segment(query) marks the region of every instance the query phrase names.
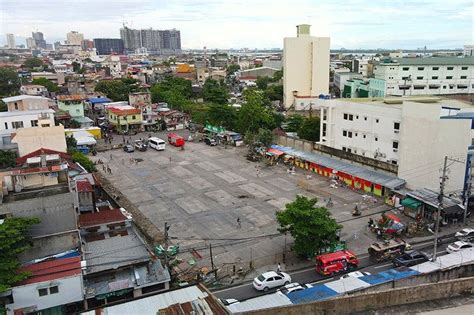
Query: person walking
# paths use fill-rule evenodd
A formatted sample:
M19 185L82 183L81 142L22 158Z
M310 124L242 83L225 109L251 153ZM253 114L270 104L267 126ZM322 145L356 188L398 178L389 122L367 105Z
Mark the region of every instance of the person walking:
M110 161L114 160L113 159L113 157L111 153L110 155Z
M277 272L280 273L281 271L281 267L280 263L278 263L277 268Z
M240 217L238 217L237 219L237 223L239 230L241 228L241 224Z

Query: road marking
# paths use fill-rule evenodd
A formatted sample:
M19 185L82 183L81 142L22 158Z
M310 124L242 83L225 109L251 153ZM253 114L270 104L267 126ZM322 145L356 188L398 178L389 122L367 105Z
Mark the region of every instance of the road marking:
M391 265L391 263L387 263L389 264L386 264L374 267L374 269L378 269L386 267L390 265Z
M214 291L211 292L215 293L219 293L227 291L238 288L244 287L249 285L251 283L249 282L250 283L246 283L239 285L230 287L225 289Z

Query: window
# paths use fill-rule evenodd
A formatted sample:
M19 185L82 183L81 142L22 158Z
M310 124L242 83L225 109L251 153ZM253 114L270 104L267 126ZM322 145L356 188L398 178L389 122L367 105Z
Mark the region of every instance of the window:
M364 140L366 137L365 133L363 136Z
M378 141L378 137L375 137L375 141Z
M356 119L359 119L359 116L357 114Z
M16 129L21 128L23 128L23 122L21 121L15 121L17 122L12 122L12 128Z
M358 133L355 133L354 136L357 137L358 135Z
M343 136L346 137L347 135L347 131L345 130L343 130Z
M434 80L438 79L438 76L432 76L433 81Z
M398 163L397 160L391 160L391 163L395 165L399 164Z
M411 78L408 76L404 76L406 77L402 77L402 80L408 80Z
M135 120L136 118L135 114L134 116L133 114L132 119Z
M30 123L31 123L31 127L35 127L38 126L38 120L31 120Z
M348 118L348 114L346 113L344 113L343 118L345 120L349 119Z
M18 105L16 101L14 104L15 111L16 110L18 110Z
M454 89L454 85L449 85L450 90L451 89Z
M379 119L375 119L376 123L379 123Z
M4 124L5 126L6 131L8 128L8 124L6 121Z
M399 145L398 141L393 141L392 146L393 149L398 149Z
M415 85L414 88L414 90L423 90L425 87L426 86L420 85Z
M348 153L351 153L352 150L349 148L347 150Z
M346 147L342 147L342 149L345 153L346 151Z
M366 116L364 116L364 120L367 121L368 117Z
M435 71L439 70L439 67L434 67L431 69Z
M424 69L424 67L419 67L417 68L419 71L423 71Z
M418 75L417 80L422 80L423 78L423 76L419 76Z
M400 128L400 123L398 122L394 122L394 130L399 130Z
M348 117L350 121L353 121L353 115L351 114L349 114Z
M59 291L58 286L53 286L49 288L49 293L52 294L57 294Z
M352 132L349 131L348 133L348 137L351 138L352 138Z
M453 67L447 67L447 70L453 70L455 68Z
M46 288L41 288L43 289L38 289L38 292L39 296L44 296L48 295L48 289Z
M409 67L403 67L402 70L405 71L409 71Z
M461 70L468 70L468 69L467 65L466 67L461 67Z
M467 76L460 76L460 79L467 79Z

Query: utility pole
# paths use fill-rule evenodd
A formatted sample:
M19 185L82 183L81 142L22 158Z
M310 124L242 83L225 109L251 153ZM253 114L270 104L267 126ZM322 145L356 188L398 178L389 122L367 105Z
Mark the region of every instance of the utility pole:
M440 183L440 192L438 196L438 206L436 218L435 233L435 240L434 244L433 261L435 261L436 260L437 252L438 239L439 227L441 215L441 211L443 204L443 198L444 192L445 182L447 178L446 174L447 172L447 162L448 158L449 157L445 156L444 161L443 171Z
M210 242L209 247L210 253L211 263L211 267L214 272L215 279L217 280L217 270L215 268L213 260L212 245Z
M169 227L166 221L165 224L164 234L165 238L164 259L164 264L167 269L168 265L168 252L167 254L168 248L168 231L170 227L170 225Z
M467 214L469 206L469 200L471 195L472 183L472 170L471 163L468 163L469 167L469 172L468 181L467 190L465 198L464 206L463 223L466 224L467 224Z

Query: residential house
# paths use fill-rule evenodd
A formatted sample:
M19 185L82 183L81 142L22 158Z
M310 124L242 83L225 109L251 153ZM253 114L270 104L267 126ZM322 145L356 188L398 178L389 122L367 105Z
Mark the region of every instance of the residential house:
M47 88L41 85L29 84L25 85L22 85L20 88L20 92L23 94L34 96L39 96L46 95L48 92Z
M108 106L106 110L107 110L107 117L110 124L114 127L116 131L121 132L140 131L143 119L142 115L141 110L128 105L120 106L121 107Z
M51 100L45 97L40 96L28 95L17 95L19 96L8 97L1 99L7 106L9 112L23 111L40 110L49 110L51 104ZM21 86L24 87L29 87L27 86Z
M154 129L156 125L157 117L158 119L158 114L153 108L151 97L151 92L137 92L129 94L129 104L134 107L140 109L142 114L143 120L143 126L145 130Z
M58 85L63 85L65 82L65 74L63 73L43 72L32 72L31 75L31 79L33 80L39 78L45 78Z
M20 157L24 156L32 152L42 149L49 149L58 152L65 153L67 150L64 127L62 125L56 126L50 126L40 121L40 126L36 127L16 129L16 133L12 134L11 143L18 145L18 152Z
M81 128L91 127L93 125L93 121L89 118L84 115L84 110L87 105L85 101L85 98L80 95L58 95L57 98L57 104L59 109L66 112L70 115L72 120L74 120L79 123Z

